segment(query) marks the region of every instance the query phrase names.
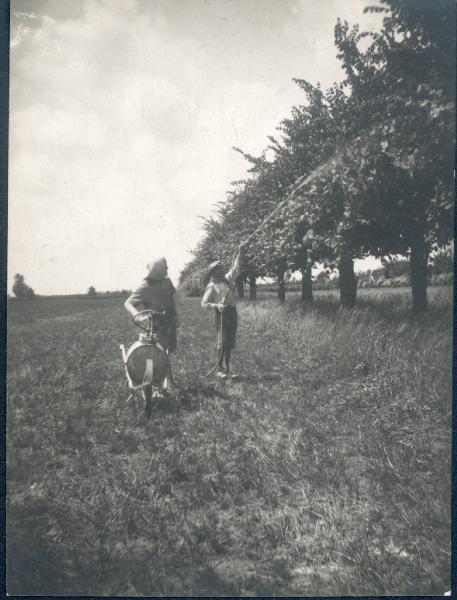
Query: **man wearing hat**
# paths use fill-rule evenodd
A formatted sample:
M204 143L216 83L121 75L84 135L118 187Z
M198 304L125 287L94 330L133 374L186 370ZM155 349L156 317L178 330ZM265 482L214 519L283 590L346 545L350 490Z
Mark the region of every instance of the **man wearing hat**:
M231 351L235 346L237 323L236 297L235 282L241 272L244 258L244 246L242 243L230 270L226 274L222 261L215 261L208 266L208 273L210 280L205 292L201 303L202 307L211 309L215 311L215 323L217 334L218 369L217 376L221 378L230 377L230 363ZM226 370L224 371L224 360Z

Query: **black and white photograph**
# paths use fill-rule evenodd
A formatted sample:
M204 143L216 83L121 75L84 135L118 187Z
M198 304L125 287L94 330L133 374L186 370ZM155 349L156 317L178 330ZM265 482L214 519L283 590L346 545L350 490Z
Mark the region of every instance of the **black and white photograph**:
M454 0L10 0L6 383L6 590L9 596L182 597L451 596L452 403L455 179L456 5Z

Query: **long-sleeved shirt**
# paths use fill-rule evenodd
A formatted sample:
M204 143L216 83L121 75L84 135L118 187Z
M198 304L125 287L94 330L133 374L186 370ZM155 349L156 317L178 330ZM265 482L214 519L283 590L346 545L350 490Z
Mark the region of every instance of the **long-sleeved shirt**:
M166 311L170 319L174 319L177 315L174 299L175 289L170 279L166 277L160 281L150 281L146 278L143 282L131 295L125 303L125 307L132 316L143 310L150 309L158 311Z
M165 349L170 352L176 351L177 345L176 327L178 323L178 316L174 299L175 289L170 279L166 277L158 281L152 281L146 278L143 282L131 295L127 300L124 305L128 312L133 316L144 310L166 311L165 317L156 323L157 330L162 344Z
M211 281L208 285L203 296L201 304L202 307L211 309L216 308L216 305L222 303L226 306L236 307L236 294L233 286L236 280L239 276L242 268L240 255L238 254L230 270L226 273L225 280L217 282Z

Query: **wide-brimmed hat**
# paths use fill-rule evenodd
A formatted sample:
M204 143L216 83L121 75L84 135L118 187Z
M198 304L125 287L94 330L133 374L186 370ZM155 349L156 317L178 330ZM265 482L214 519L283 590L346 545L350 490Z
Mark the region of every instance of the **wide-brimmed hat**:
M208 266L207 273L210 277L215 268L219 267L223 268L223 264L221 261L217 260L213 262Z

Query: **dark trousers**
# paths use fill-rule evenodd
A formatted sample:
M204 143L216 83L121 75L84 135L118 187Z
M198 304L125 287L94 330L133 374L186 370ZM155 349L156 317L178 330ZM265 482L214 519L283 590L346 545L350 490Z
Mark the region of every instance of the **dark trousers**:
M227 306L222 313L216 310L215 315L215 325L217 332L217 349L220 350L228 351L232 350L235 346L238 319L236 307ZM220 325L222 320L222 326Z

